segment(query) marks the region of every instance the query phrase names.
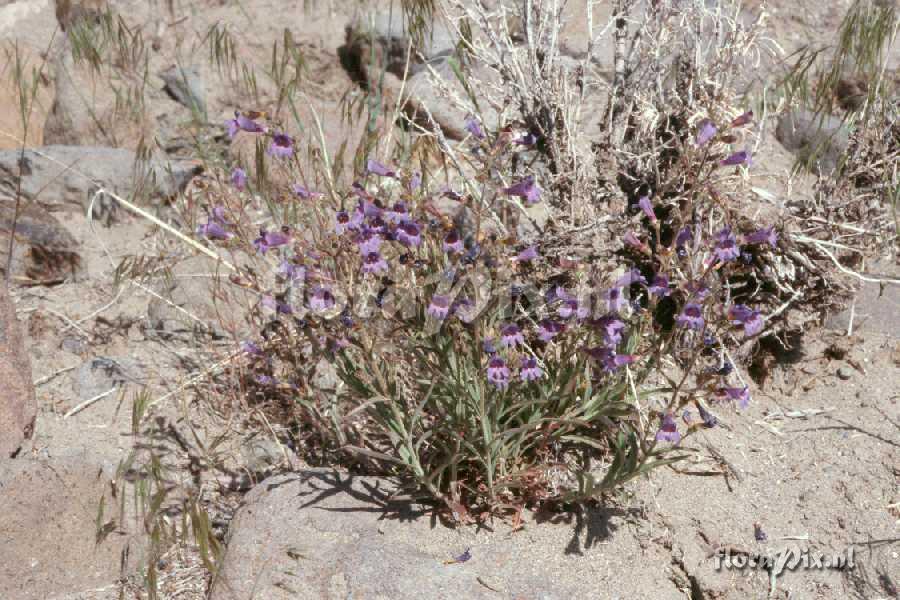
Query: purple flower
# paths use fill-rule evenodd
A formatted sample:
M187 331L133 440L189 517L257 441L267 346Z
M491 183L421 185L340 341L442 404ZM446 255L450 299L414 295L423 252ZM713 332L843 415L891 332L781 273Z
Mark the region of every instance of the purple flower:
M693 240L693 233L689 227L683 227L679 232L676 237L675 243L677 248L682 248L689 242Z
M744 386L743 388L735 387L723 387L718 390L718 395L732 401L737 401L738 405L741 409L745 409L748 407L750 400L750 396L748 386Z
M543 376L543 372L538 365L536 359L532 357L523 357L521 363L519 375L521 380L525 382L531 381L539 379Z
M721 166L730 166L745 165L749 166L751 159L750 154L746 151L739 151L727 157L720 162Z
M536 249L536 246L531 245L527 248L519 253L514 259L521 262L527 262L539 258L539 255Z
M750 110L740 115L734 119L731 123L731 127L740 127L752 121L754 114L752 110Z
M735 324L743 325L745 336L750 337L759 333L764 328L764 321L759 311L754 310L743 304L738 304L731 307L728 311L728 318Z
M711 413L704 408L703 405L698 403L698 410L706 428L713 428L718 423L718 419Z
M368 159L366 166L366 172L379 176L384 177L396 178L397 174L396 172L390 169L383 164L373 159Z
M539 136L530 131L528 131L517 138L512 142L515 144L524 146L529 147L536 145L539 139Z
M607 346L597 346L595 347L586 349L587 354L599 362L602 366L605 372L612 372L625 365L633 363L637 357L630 355L624 355L616 354L614 350Z
M235 111L235 118L226 121L226 126L228 130L229 138L233 138L240 131L244 131L252 133L261 133L265 131L265 128L261 126L253 120L243 115L237 111Z
M538 338L544 342L548 342L554 338L557 335L565 330L565 324L544 318L538 325Z
M455 557L445 564L453 564L466 562L471 559L471 553L470 549L466 549L465 552L460 555Z
M465 120L465 129L474 137L479 140L485 139L485 135L483 130L477 119L472 115L468 115Z
M410 192L414 192L421 187L422 178L420 173L416 172L411 176L408 184L408 188Z
M777 247L778 236L773 225L772 227L764 228L745 236L745 243L752 244L760 244L767 243L774 248Z
M508 386L510 378L510 372L503 359L497 356L493 356L489 361L487 371L487 380L491 383L495 385L497 389L505 390Z
M312 191L300 184L294 184L292 187L292 191L299 197L306 200L321 197L324 195L320 192Z
M445 188L441 191L441 195L457 202L462 200L463 196L457 192L448 187L443 187Z
M304 281L306 276L306 270L304 266L295 264L287 260L283 260L279 266L278 270L278 274L282 275L286 279L291 282Z
M674 418L672 414L668 413L663 416L660 428L656 434L655 439L658 441L664 441L676 444L680 441L681 436L677 429L677 426Z
M638 269L632 269L616 281L615 287L620 288L629 286L635 283L638 283L645 286L647 282Z
M444 320L448 315L450 311L450 301L449 297L445 295L435 294L432 298L427 310L428 314L439 320Z
M717 129L711 120L706 119L701 122L698 130L698 134L696 140L696 144L699 148L704 145L716 135Z
M705 323L702 314L702 308L699 304L693 303L688 303L684 308L681 314L676 317L676 321L680 326L695 330L699 330L703 329Z
M309 304L311 309L317 312L322 312L329 309L335 305L335 300L333 294L328 289L321 286L316 286L309 300Z
M493 356L497 351L494 342L492 338L485 338L482 345L483 351L486 355Z
M261 349L255 342L249 341L243 341L240 343L240 347L243 352L252 356L262 356L263 353Z
M338 235L342 235L346 231L352 227L352 221L350 216L346 211L342 210L337 212L335 218L335 233Z
M603 341L607 346L614 347L622 340L622 332L625 331L625 324L613 315L605 315L594 321L591 324L599 329L603 332Z
M573 299L568 298L562 300L562 302L557 309L558 316L564 319L568 319L574 315L577 311L579 306L577 301Z
M644 245L637 237L633 232L629 231L624 234L623 238L624 244L631 246L641 249L643 249Z
M524 344L524 336L519 327L515 324L508 324L501 329L501 338L500 343L502 347L509 348Z
M277 379L273 377L266 375L257 375L255 379L258 384L262 385L273 386L277 384Z
M289 305L281 301L277 300L272 296L267 295L262 298L261 304L266 307L276 311L276 313L283 314L293 314L293 309Z
M352 192L362 201L371 201L372 197L366 190L359 182L354 182L351 186Z
M232 172L231 177L231 181L235 188L240 191L244 189L246 186L248 178L246 173L243 169L239 168L235 168Z
M356 210L362 217L372 220L375 220L383 217L384 211L371 201L366 200L359 203Z
M651 222L655 222L657 219L651 202L649 196L644 195L640 198L638 203L640 208L645 214Z
M227 222L225 215L225 207L221 205L217 205L212 208L211 214L212 219L226 226L231 224Z
M206 224L198 226L196 230L196 235L212 239L228 239L235 235L225 229L232 225L225 219L225 208L220 205L216 205L212 210Z
M648 289L650 293L658 297L665 297L670 294L669 287L669 281L667 277L663 275L656 275Z
M609 346L613 347L622 341L622 333L625 328L625 324L613 315L606 315L594 321L592 325L602 330L604 342Z
M387 236L388 234L393 235L390 230L388 224L382 216L375 216L369 220L369 229L378 233L383 236Z
M360 252L363 256L379 251L383 240L378 234L377 232L371 229L364 229L358 236L356 241Z
M580 306L576 298L567 292L564 288L558 286L554 289L549 291L547 295L547 302L550 303L556 301L560 301L557 311L558 316L567 319L573 316L573 315L580 319L586 318L589 313L589 308Z
M447 254L463 252L464 247L463 242L456 230L451 230L444 239L443 244L443 249Z
M221 240L228 239L234 235L226 231L224 227L219 223L211 219L206 224L198 226L196 232L198 236L206 237L208 239L217 239Z
M503 189L507 195L522 198L526 204L531 205L536 203L540 200L541 190L535 183L533 176L528 176L523 180L511 186Z
M626 301L622 292L621 288L614 287L608 290L606 297L607 303L607 308L610 312L617 313L626 305Z
M274 135L267 151L269 155L279 158L287 158L293 155L294 147L292 138L288 135L284 133L279 133Z
M685 285L685 289L691 298L695 296L701 300L705 299L709 292L709 288L701 282L695 281L690 281Z
M394 204L393 208L383 212L383 216L386 221L394 225L397 225L405 221L409 220L409 213L406 204L402 202L398 202Z
M388 264L378 252L373 251L365 255L362 267L363 272L368 273L382 273L388 270Z
M419 226L413 221L406 221L399 226L396 231L397 240L401 242L403 245L415 247L421 244L422 240Z
M280 232L269 232L261 228L259 237L253 241L253 245L261 254L265 254L269 249L282 246L288 244L290 241L290 237L286 233Z
M717 235L717 242L714 248L714 253L720 262L727 262L735 259L740 256L740 248L735 237L732 233L730 228L724 227Z

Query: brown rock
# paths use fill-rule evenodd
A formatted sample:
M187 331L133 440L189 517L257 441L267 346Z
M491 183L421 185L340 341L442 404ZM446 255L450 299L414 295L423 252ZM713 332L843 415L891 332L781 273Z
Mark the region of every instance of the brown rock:
M835 87L835 93L837 101L841 108L847 111L855 111L860 109L867 98L869 89L867 83L864 79L857 77L843 77L837 83Z
M130 82L125 90L115 90L109 82L116 79L131 82L135 81L136 66L130 65L120 67L114 59L92 67L88 60L76 61L73 55L72 42L64 37L54 52L50 67L56 86L55 96L44 124L43 143L50 145L122 147L132 149L137 148L143 139L154 131L147 109L140 86Z
M14 42L0 42L0 104L3 108L0 112L0 130L9 135L0 135L0 149L20 147L23 140L27 147L41 146L43 137L43 127L53 99L53 88L50 78L50 68L34 51L25 46L16 47ZM27 89L25 108L23 112L21 88Z
M17 558L0 562L0 598L12 600L42 600L50 598L101 598L85 591L105 587L127 574L144 556L142 546L127 527L134 522L132 513L121 514L109 484L115 473L115 462L96 462L84 456L74 457L65 456L47 460L20 459L0 465L0 503L5 508L0 513L0 527L5 552Z
M17 216L15 204L12 200L0 199L0 274L5 275L8 263L10 267L10 279L17 284L36 285L58 283L75 275L81 263L77 241L59 222L50 212L35 203L21 201ZM8 262L9 239L12 234L15 221L15 237L12 260Z
M81 20L97 20L107 8L105 0L56 0L55 13L60 26L63 31L68 31Z
M36 412L36 406L29 359L24 351L23 341L12 300L8 292L5 282L0 279L0 382L4 382L0 389L0 460L17 453L24 441L32 436Z

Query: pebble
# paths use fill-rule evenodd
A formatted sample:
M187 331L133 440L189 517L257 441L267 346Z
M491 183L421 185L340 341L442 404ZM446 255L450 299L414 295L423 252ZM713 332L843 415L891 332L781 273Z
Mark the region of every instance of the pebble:
M852 379L852 371L847 367L843 366L837 369L837 376L841 379L846 381Z

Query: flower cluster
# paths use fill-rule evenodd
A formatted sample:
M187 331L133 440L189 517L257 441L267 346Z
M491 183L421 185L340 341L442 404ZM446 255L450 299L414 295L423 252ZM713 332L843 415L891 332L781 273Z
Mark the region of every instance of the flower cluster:
M466 118L468 158L484 168L477 179L434 182L419 172L370 157L355 182L342 191L317 192L299 183L290 185L287 197L297 204L299 221L260 228L258 236L242 246L273 266L274 282L257 279L247 286L260 292L261 312L312 345L285 367L285 356L297 356L297 348L282 349L277 361L260 343L245 343L257 384L271 390L285 382L293 394L306 389L301 371L322 357L337 364L349 397L339 413L364 415L380 428L381 438L363 425L346 426L314 397L315 423L335 422L343 445L399 444L396 431L417 431L431 441L414 452L408 447L401 452L411 471L419 474L416 460L443 464L437 445L454 446L453 435L476 436L490 406L495 435L536 435L531 419L557 423L545 434L561 444L564 435L584 436L583 424L592 435L615 422L593 420L651 377L668 381L671 395L649 404L661 423L651 434L663 449L680 443L693 429L718 425L712 407L728 403L745 409L751 396L726 351L736 340L763 335L767 322L760 303L738 285L760 255L779 246L774 227L751 229L725 211L710 213L709 204L687 211L671 190L641 187L612 261L565 258L551 252L553 242L537 234L519 239L513 217L542 201L548 192L538 184L540 173L511 172L514 153L535 152L540 140L534 133L488 132L477 117ZM750 166L749 154L721 150L731 140L710 120L699 123L692 148L700 165L694 177L698 187L712 185L725 166ZM293 157L294 141L285 133L271 133L247 114L228 122L229 134L241 132L270 136L271 161ZM196 232L212 242L227 242L234 234L220 206ZM239 193L248 186L247 174L238 168L231 173L231 183ZM676 381L669 371L673 363L686 374ZM375 397L397 404L389 410L372 401ZM456 468L481 470L468 458ZM741 116L730 127L744 126L752 117ZM489 198L493 206L482 206L472 198ZM400 415L414 420L398 425ZM383 455L384 445L369 448ZM505 203L516 210L496 210ZM252 280L257 270L241 275Z

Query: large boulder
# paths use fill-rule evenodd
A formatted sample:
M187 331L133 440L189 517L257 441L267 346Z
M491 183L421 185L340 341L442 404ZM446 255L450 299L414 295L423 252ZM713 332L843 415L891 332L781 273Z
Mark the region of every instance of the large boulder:
M422 45L410 56L407 51L410 47L411 35L406 26L403 12L398 10L380 12L373 15L361 15L346 26L346 35L345 56L351 58L351 68L357 69L372 81L380 76L382 69L401 78L409 65L408 75L413 75L424 70L425 65L418 55L424 57L426 63L438 61L451 55L455 46L454 36L451 30L439 20L431 24L431 30L421 37Z
M824 172L833 171L839 164L848 147L850 134L849 130L838 117L826 115L817 115L807 110L794 110L781 115L778 120L775 135L779 142L788 150L795 154L799 160L813 168L817 166Z
M0 389L0 462L17 453L25 440L30 438L33 432L36 410L35 394L31 376L30 362L23 346L23 340L16 316L15 307L4 282L0 276L0 381L2 385Z
M0 42L0 106L4 107L0 112L0 149L19 148L23 144L28 147L41 145L43 138L43 128L53 97L53 86L38 54L26 47L15 47L12 42ZM28 93L23 104L22 87L35 91L33 96Z
M84 211L94 199L94 216L102 216L100 212L113 210L113 202L106 198L93 198L97 189L103 187L127 199L134 194L149 197L171 197L181 191L200 170L196 162L155 160L138 162L135 152L120 148L69 146L46 146L23 151L13 150L0 151L0 196L15 198L18 191L23 201L33 202L53 210L71 210Z
M58 456L48 460L18 459L0 465L0 542L7 556L0 564L0 598L12 600L40 600L63 597L104 587L131 573L138 561L143 560L144 548L131 533L134 529L134 516L119 513L119 501L111 493L111 481L115 475L116 464L111 461L97 462L82 456ZM124 502L124 509L129 510L132 502Z
M112 56L100 64L90 65L87 59L75 61L71 43L66 34L62 34L50 57L50 69L55 85L55 96L44 126L43 138L45 144L124 147L135 149L141 144L141 140L150 140L155 133L154 124L148 115L143 88L133 83L140 74L114 65ZM83 27L89 27L90 20L80 17Z
M669 564L667 551L642 547L627 535L613 547L598 542L611 535L617 525L601 510L587 509L578 517L568 521L564 515L524 516L524 528L516 533L499 521L483 528L445 526L426 508L394 498L399 490L385 478L355 476L319 469L272 477L259 484L248 494L230 526L226 554L211 588L211 600L370 599L412 600L526 598L532 599L607 598L610 584L625 597L684 598L669 582L664 568L648 570L637 563ZM452 560L463 556L469 548L468 561Z

